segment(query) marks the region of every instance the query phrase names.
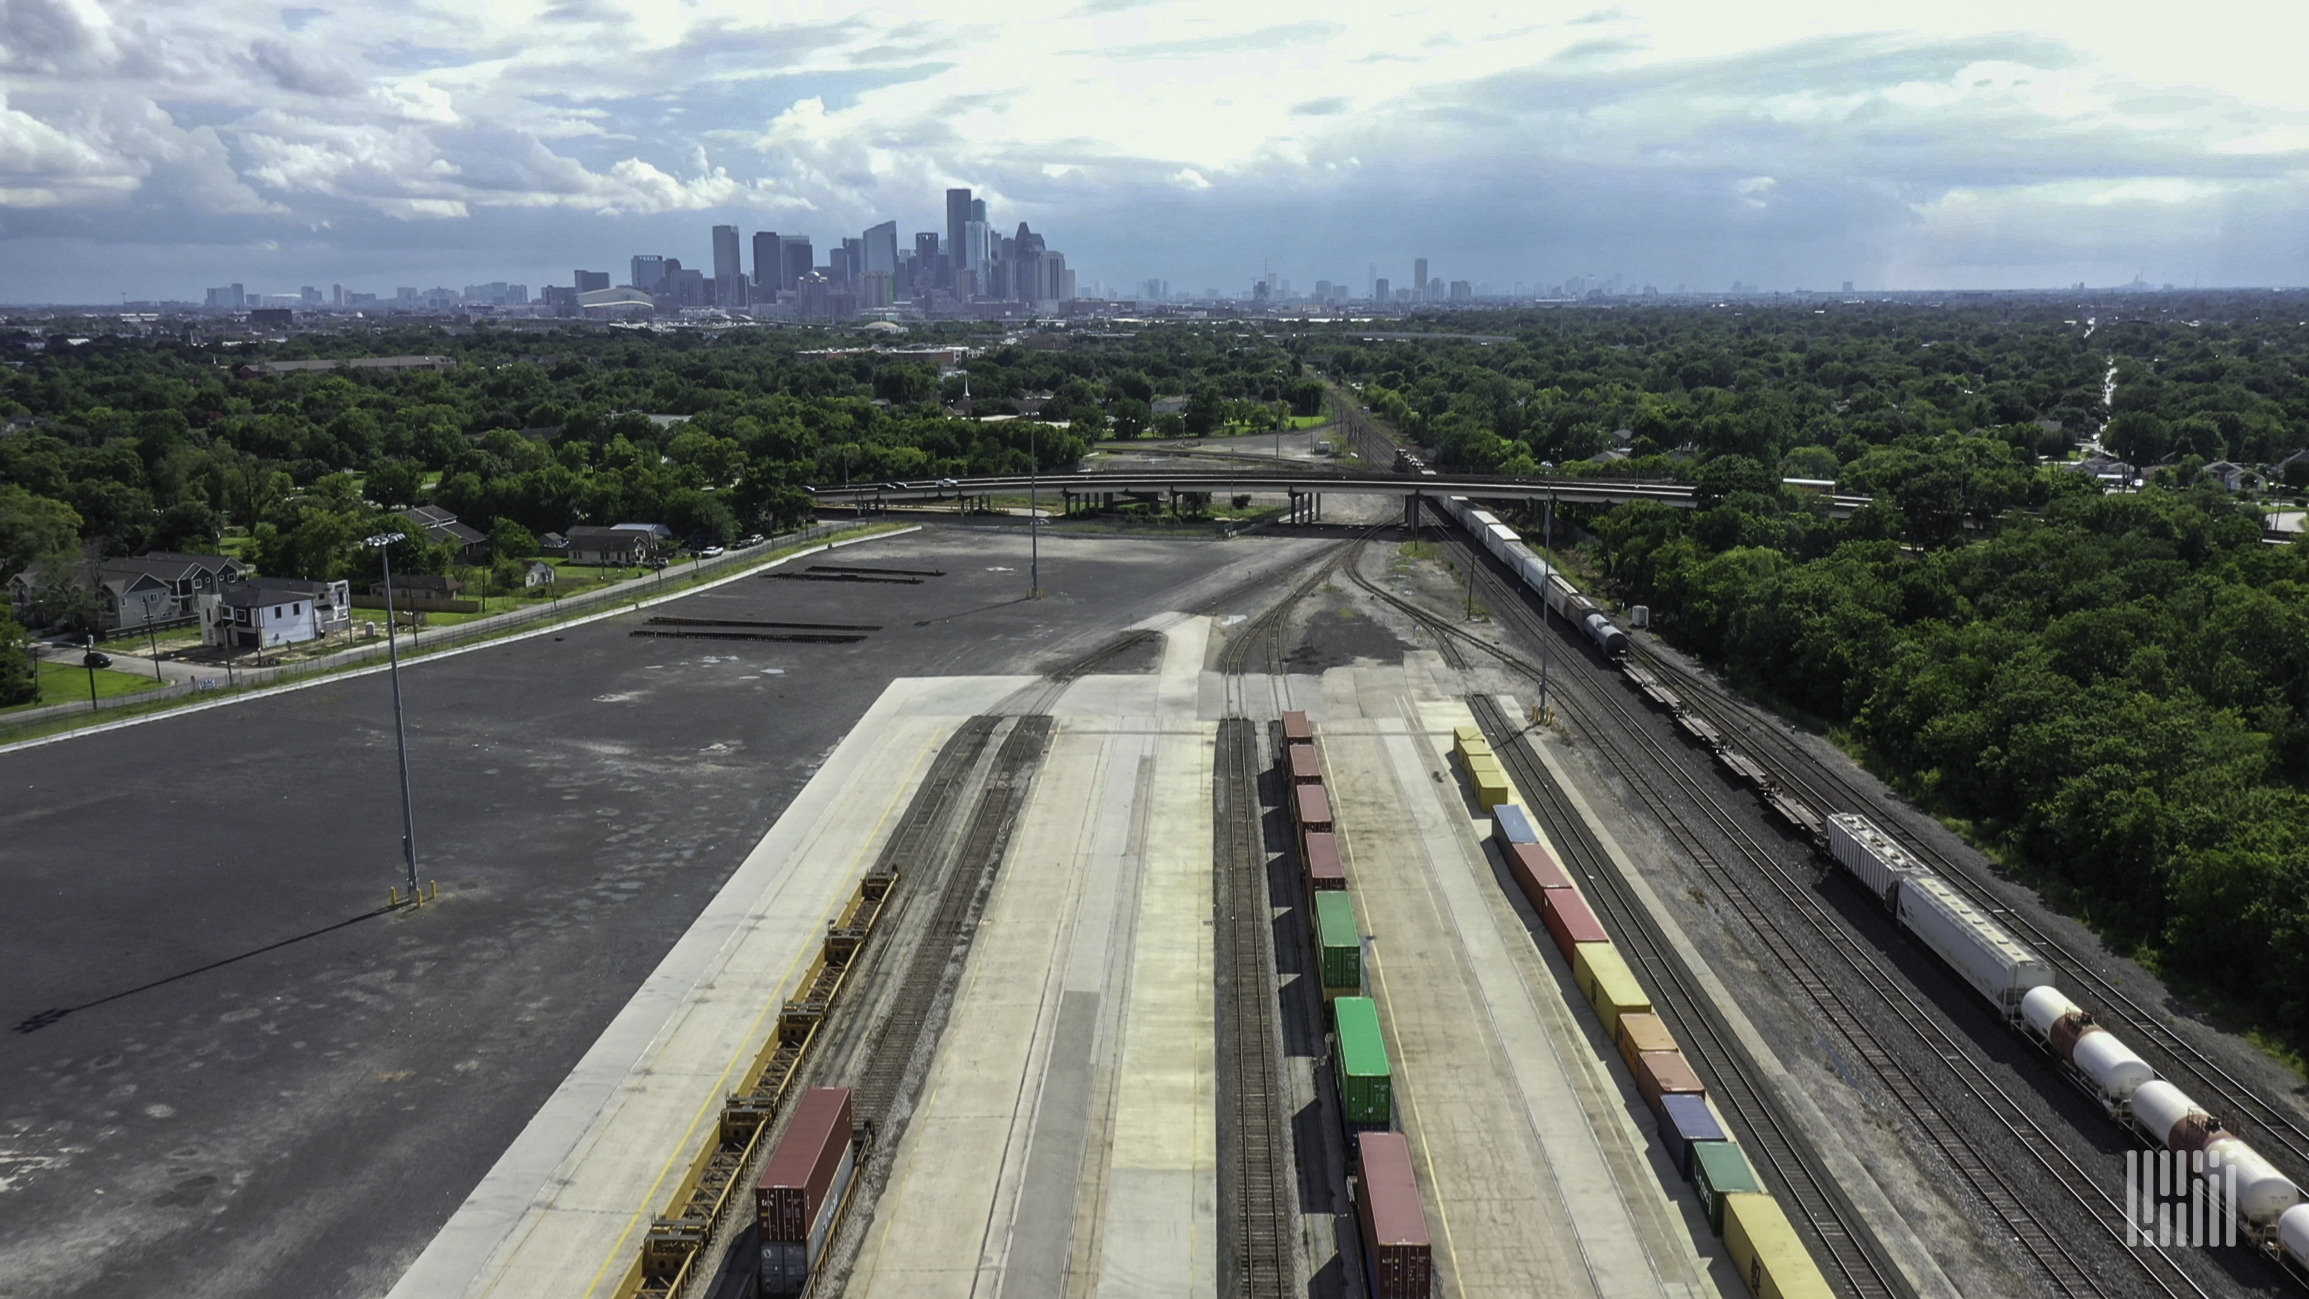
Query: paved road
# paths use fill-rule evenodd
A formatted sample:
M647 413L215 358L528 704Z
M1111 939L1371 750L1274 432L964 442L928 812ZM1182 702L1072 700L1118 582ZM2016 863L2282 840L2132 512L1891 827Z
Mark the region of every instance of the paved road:
M1043 540L1045 601L1026 602L1024 537L935 531L847 549L840 562L948 569L918 586L749 579L655 609L414 666L405 675L424 873L441 880L441 903L418 914L375 915L400 870L388 678L375 674L0 756L0 875L10 890L0 954L0 1023L77 1007L33 1032L0 1034L0 1296L366 1296L385 1292L892 676L1028 670L1063 660L1224 569L1224 583L1299 549L1253 538L1231 543ZM631 637L645 616L665 615L879 625L856 646Z

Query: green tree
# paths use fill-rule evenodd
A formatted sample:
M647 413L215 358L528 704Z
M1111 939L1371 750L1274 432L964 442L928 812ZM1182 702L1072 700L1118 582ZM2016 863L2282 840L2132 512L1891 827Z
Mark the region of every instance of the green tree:
M1182 416L1182 425L1187 436L1205 437L1219 426L1224 412L1224 403L1217 386L1205 383L1191 396Z
M35 702L40 694L31 657L31 638L23 627L5 610L0 610L0 707Z
M538 545L535 535L515 519L500 516L493 523L488 533L490 553L499 561L528 559L537 553Z
M78 557L82 519L70 506L9 484L0 484L0 571L12 576L32 566L66 564Z
M422 471L415 465L396 459L380 459L371 466L364 481L364 491L369 498L389 511L407 508L419 503L423 477Z

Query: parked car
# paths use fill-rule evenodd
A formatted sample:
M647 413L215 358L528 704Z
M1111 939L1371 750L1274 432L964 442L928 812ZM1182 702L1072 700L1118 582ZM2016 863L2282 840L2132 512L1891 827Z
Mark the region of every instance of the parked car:
M717 557L725 553L724 548L718 545L708 545L698 552L700 558L710 558Z
M101 652L90 650L84 656L83 663L85 667L94 669L109 668L113 662L110 656Z
M755 547L764 543L765 537L759 534L752 534L740 539L735 543L737 548L742 549Z

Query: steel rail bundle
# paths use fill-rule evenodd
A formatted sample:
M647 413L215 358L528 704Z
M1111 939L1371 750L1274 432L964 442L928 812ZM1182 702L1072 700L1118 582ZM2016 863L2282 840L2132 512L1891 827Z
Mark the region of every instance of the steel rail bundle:
M1607 723L1585 727L1624 770L1632 770L1630 736L1734 845L1753 870L1735 870L1714 856L1683 813L1657 798L1648 799L1667 825L1744 914L1759 938L1776 951L1823 1015L1835 1021L1880 1079L1983 1201L1999 1214L2054 1283L2070 1294L2098 1294L2100 1290L2063 1241L1998 1171L1975 1158L1938 1107L1889 1061L1874 1038L1833 995L1844 983L1814 963L1833 953L1949 1070L1949 1075L2100 1229L2121 1246L2126 1243L2121 1204L2018 1105L1968 1046L1939 1024L1879 953L1857 940L1794 873L1777 861L1717 806L1713 792L1701 786L1627 709L1623 695L1582 685L1581 692L1612 715ZM1505 581L1492 575L1473 546L1455 541L1505 617L1532 635L1552 634ZM2125 1250L2149 1282L2170 1295L2206 1293L2168 1251L2154 1247ZM1795 913L1823 946L1789 944L1776 924L1756 910L1759 883ZM1462 632L1462 637L1529 675L1537 671L1518 657Z
M1950 1067L1950 1075L2096 1223L2121 1242L2119 1231L2094 1210L2114 1207L2106 1191L2016 1105L1965 1046L1934 1022L1875 953L1856 941L1819 906L1806 887L1717 809L1711 792L1702 787L1623 710L1615 692L1593 692L1618 723L1585 727L1625 771L1636 769L1622 737L1632 736L1649 748L1654 762L1700 806L1757 870L1734 870L1715 858L1681 813L1657 798L1649 799L1664 822L1708 872L1816 1008L1837 1026L1891 1095L1988 1206L1997 1213L2053 1282L2069 1295L2100 1294L2100 1289L2034 1207L1993 1169L1983 1166L1940 1110L1893 1062L1835 994L1848 982L1815 963L1831 953ZM1455 542L1502 615L1530 634L1550 634L1531 617L1518 591L1490 573L1474 546ZM1539 670L1527 661L1382 592L1372 593L1417 618L1440 636L1479 648L1534 679ZM2135 1256L2148 1280L2168 1294L2204 1293L2162 1250ZM1759 910L1754 888L1760 882L1795 912L1820 944L1796 944Z

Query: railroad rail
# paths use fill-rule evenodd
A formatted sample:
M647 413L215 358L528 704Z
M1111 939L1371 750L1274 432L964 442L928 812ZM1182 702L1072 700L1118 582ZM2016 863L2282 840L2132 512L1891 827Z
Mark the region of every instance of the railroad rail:
M2309 1185L2309 1128L2261 1097L2057 938L1999 897L1971 866L1931 847L1918 836L1906 835L1901 843L1951 884L2048 959L2061 986L2086 988L2102 1005L2096 1009L2099 1021L2163 1057L2152 1061L2164 1076L2185 1075L2192 1097L2222 1105L2224 1127L2252 1139L2266 1156L2271 1144L2284 1151L2293 1167L2281 1168L2299 1185ZM1638 651L1648 669L1672 679L1684 692L1684 702L1774 761L1774 781L1817 811L1873 809L1880 800L1769 724L1752 716L1745 704L1719 683L1673 664L1648 651Z
M1912 1299L1915 1293L1766 1082L1756 1064L1695 976L1552 775L1516 740L1522 730L1491 698L1477 695L1467 701L1480 726L1553 832L1573 868L1600 887L1588 895L1611 923L1614 938L1658 995L1654 1006L1698 1069L1745 1147L1756 1153L1781 1194L1793 1205L1826 1273L1853 1299ZM1462 671L1470 665L1458 642L1484 643L1370 581L1358 568L1348 574L1364 591L1404 613L1434 634L1446 663Z
M1235 1284L1227 1289L1247 1299L1284 1299L1299 1292L1294 1242L1297 1236L1296 1181L1282 1110L1280 1015L1275 984L1276 964L1270 944L1274 930L1258 787L1261 747L1257 723L1240 716L1219 721L1213 790L1216 939L1214 943L1218 1005L1219 1117L1227 1156L1221 1167L1221 1218L1228 1226Z
M2161 1248L2125 1249L2121 1209L2101 1179L2088 1172L2003 1089L1972 1048L1943 1026L1881 954L1859 940L1826 908L1797 874L1775 858L1717 805L1716 792L1703 787L1630 709L1624 690L1591 690L1583 683L1579 692L1598 707L1573 709L1587 734L1626 772L1655 766L1705 814L1715 832L1743 858L1736 866L1721 859L1685 813L1658 796L1646 779L1631 782L1778 961L1807 1002L1843 1036L1882 1087L1980 1199L2009 1229L2057 1292L2078 1297L2102 1293L2091 1267L2077 1257L2026 1191L1978 1151L1857 1018L1842 993L1865 987L1947 1067L1949 1079L2136 1265L2147 1282L2167 1296L2206 1293L2172 1253ZM1534 618L1519 589L1492 573L1487 557L1446 531L1491 605L1529 636L1553 635L1548 623ZM1516 669L1537 677L1536 667L1480 638L1440 623L1464 643L1479 646ZM1775 902L1801 924L1795 936L1764 908ZM1558 672L1555 681L1579 681L1577 674Z

